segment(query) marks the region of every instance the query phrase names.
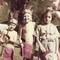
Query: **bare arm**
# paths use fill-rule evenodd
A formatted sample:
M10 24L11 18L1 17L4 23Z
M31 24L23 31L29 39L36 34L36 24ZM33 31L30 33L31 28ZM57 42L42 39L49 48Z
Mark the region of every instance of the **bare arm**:
M40 38L39 34L40 32L38 28L40 27L38 27L36 31L36 39L39 45L42 52L46 52L46 50L40 41L40 39L39 36Z
M21 38L22 36L22 26L19 26L19 39L20 45L22 42Z
M58 28L55 28L55 32L56 40L56 44L57 50L56 49L57 54L59 52L58 48L59 50L59 39L60 35L57 29Z

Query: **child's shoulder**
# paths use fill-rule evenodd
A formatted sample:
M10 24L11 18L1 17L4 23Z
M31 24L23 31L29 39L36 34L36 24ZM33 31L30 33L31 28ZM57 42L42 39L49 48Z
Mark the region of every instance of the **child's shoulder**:
M14 30L13 33L16 34L17 34L17 31Z
M50 25L52 25L50 26L56 28L56 25L55 25L51 23Z
M41 25L36 25L36 29L39 30L41 29Z
M25 25L30 25L35 26L37 24L34 22L30 22Z

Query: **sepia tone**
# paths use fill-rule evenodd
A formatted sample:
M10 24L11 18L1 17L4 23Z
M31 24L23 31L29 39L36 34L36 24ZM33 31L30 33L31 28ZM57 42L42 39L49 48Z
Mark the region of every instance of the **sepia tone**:
M9 17L10 10L11 11L15 11L14 10L18 11L19 15L18 13L19 16L15 18L18 18L18 23L20 24L21 23L23 19L22 14L24 7L25 9L25 4L32 4L33 8L32 6L33 12L33 19L38 25L41 23L39 23L41 20L41 16L48 6L53 6L53 1L56 1L54 0L17 0L17 2L14 0L2 0L0 3L0 22L3 23L8 23ZM20 53L21 53L19 46L15 45L14 57L12 58L15 60L23 60L23 59ZM60 31L60 20L57 16L53 15L55 16L53 21L52 22L53 24L57 26L59 33ZM33 60L38 60L38 58L36 57L34 57ZM18 30L18 25L16 29L18 31L16 32L20 32ZM4 55L0 56L0 60L2 60L2 56ZM19 44L19 41L16 42Z

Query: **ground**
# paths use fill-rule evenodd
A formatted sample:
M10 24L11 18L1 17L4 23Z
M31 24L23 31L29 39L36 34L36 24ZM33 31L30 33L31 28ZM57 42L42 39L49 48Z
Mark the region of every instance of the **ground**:
M22 56L20 54L20 48L15 47L14 55L13 59L16 60L23 60ZM36 58L35 56L33 60L38 60L37 56ZM0 56L0 60L2 60L2 58L4 57ZM0 46L0 48L1 48L1 47Z

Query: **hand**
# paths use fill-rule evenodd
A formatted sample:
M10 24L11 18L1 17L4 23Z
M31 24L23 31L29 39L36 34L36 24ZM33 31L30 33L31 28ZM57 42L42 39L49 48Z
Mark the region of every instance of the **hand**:
M0 43L4 43L5 42L1 37L0 39Z
M24 47L24 45L25 44L21 43L21 47Z
M6 35L4 38L5 41L8 41L8 37Z

